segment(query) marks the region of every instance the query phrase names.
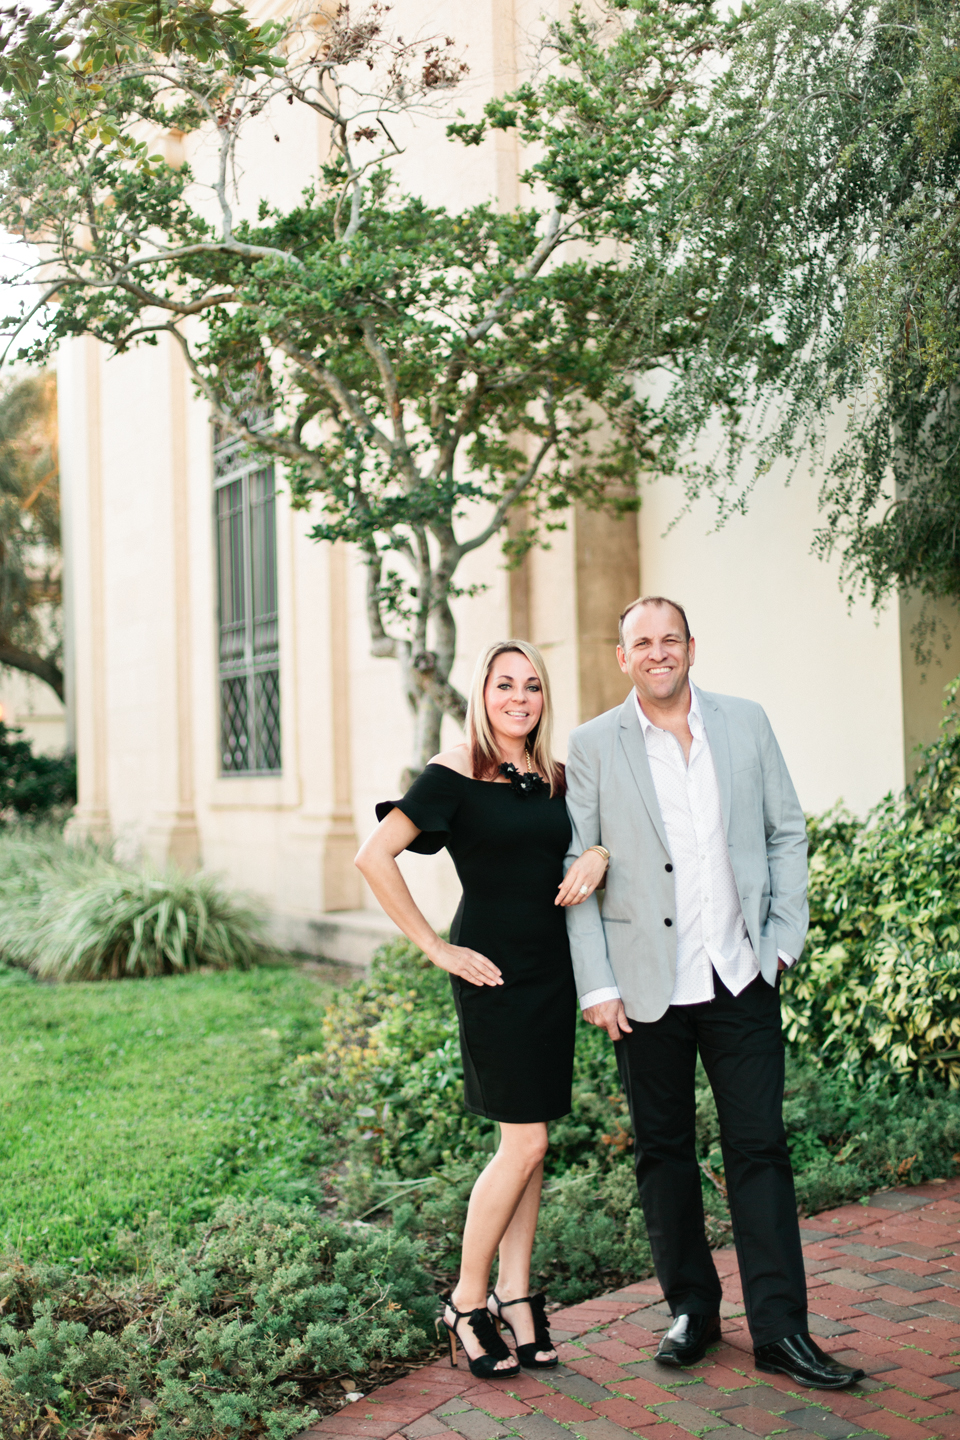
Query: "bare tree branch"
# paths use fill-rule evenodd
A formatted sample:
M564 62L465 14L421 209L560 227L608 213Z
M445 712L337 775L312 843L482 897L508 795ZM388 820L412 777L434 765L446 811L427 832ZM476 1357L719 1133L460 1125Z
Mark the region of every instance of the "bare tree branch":
M62 670L53 662L18 646L12 642L0 640L0 666L8 666L25 673L31 674L44 681L53 689L61 701L65 699L64 678Z

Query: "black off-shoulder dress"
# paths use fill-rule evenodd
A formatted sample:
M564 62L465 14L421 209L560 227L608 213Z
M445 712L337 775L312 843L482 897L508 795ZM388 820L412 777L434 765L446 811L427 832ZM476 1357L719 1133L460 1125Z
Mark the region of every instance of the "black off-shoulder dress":
M575 1026L576 995L563 908L554 905L571 833L565 802L542 786L534 793L519 793L511 784L472 780L442 765L429 764L397 805L423 833L407 848L427 855L448 847L464 890L451 929L451 942L478 950L500 968L503 986L479 986L450 975L460 1027L466 1109L504 1123L546 1122L570 1112ZM380 820L394 806L387 802L376 807Z

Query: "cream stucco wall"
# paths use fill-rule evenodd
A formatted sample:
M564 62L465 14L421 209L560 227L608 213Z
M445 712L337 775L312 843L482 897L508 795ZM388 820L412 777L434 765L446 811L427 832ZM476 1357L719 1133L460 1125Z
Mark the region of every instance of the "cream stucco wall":
M670 529L683 504L679 486L661 480L646 489L640 519L643 590L673 596L685 605L698 648L693 679L705 689L743 695L764 704L806 810L818 812L840 801L862 814L888 790L902 787L904 778L899 617L895 605L877 615L863 600L848 608L833 566L811 555L811 540L818 521L816 477L803 471L786 488L774 473L757 487L746 515L735 515L716 531L712 504L701 500Z
M400 773L409 762L412 727L395 662L369 656L361 565L358 555L309 540L311 517L290 510L279 473L277 508L283 760L281 776L219 775L216 589L210 425L172 343L107 361L94 341L64 344L58 367L73 676L81 793L74 831L113 836L121 849L187 865L200 863L264 899L283 943L313 949L320 914L374 904L349 862L353 849L374 825L374 803L397 795ZM903 670L900 615L846 607L832 570L809 554L816 515L816 482L799 473L787 489L771 474L757 490L748 513L714 534L708 506L698 506L667 534L681 497L666 481L646 487L634 535L577 514L511 580L494 543L470 557L458 579L487 587L479 597L454 602L461 637L454 682L466 690L476 652L520 624L545 651L555 691L560 754L570 729L623 692L612 655L616 610L637 589L674 595L687 605L699 646L695 677L703 686L757 698L770 714L805 806L818 811L841 799L861 813L904 776ZM403 27L455 34L472 68L469 83L453 103L472 111L481 97L510 84L541 7L517 0L405 1ZM445 118L420 117L397 127L406 149L397 177L433 202L459 206L490 198L509 206L518 200L517 159L510 137L498 136L467 152L444 141ZM242 155L243 192L237 213L252 213L260 197L289 206L308 182L325 144L320 127L284 107L263 116ZM402 859L415 896L435 924L448 923L459 895L452 863L445 856ZM202 174L210 149L201 136L184 147Z

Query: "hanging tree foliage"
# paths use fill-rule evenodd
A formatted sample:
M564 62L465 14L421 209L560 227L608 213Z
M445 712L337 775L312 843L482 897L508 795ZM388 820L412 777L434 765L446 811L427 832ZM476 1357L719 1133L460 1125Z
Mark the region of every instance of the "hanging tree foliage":
M894 589L916 589L931 597L960 597L960 6L945 0L763 0L745 7L700 125L688 133L662 193L655 240L656 275L650 279L651 246L636 254L637 302L659 315L674 312L679 291L698 327L676 373L661 460L665 468L689 462L689 446L712 417L725 421L725 446L686 472L690 498L711 489L723 516L747 504L752 487L778 459L790 466L823 458L822 523L814 543L822 555L837 551L849 593L866 592L877 605ZM838 416L841 444L824 449Z
M621 264L606 242L636 233L658 186L664 158L695 114L702 52L723 42L710 0L631 0L601 26L545 31L542 69L514 108L497 103L450 126L451 145L479 143L487 126L520 128L542 150L528 177L540 200L505 214L486 203L455 213L398 190L390 172L411 112L449 105L463 68L449 37L408 44L390 37L379 5L354 20L346 7L256 29L236 9L216 13L163 0L159 8L128 5L49 13L48 51L41 84L23 82L22 39L12 30L6 42L6 131L0 157L0 223L41 248L41 339L21 348L39 361L65 336L91 333L116 352L166 333L179 344L217 423L285 464L296 504L312 507L316 539L352 541L368 562L368 612L373 652L399 661L416 721L415 765L438 749L442 715L464 716L464 699L449 682L457 644L453 611L461 561L504 529L512 507L521 503L529 520L508 544L513 561L556 524L573 500L635 508L638 475L648 461L657 419L633 381L677 345L670 324L651 330L631 317ZM234 187L246 137L285 103L327 126L331 147L317 174L304 171L303 201L286 211ZM153 153L148 136L172 131L216 141L215 164L175 168ZM79 58L55 61L58 26L78 35ZM589 119L600 108L622 144L612 148ZM253 424L268 411L271 428Z

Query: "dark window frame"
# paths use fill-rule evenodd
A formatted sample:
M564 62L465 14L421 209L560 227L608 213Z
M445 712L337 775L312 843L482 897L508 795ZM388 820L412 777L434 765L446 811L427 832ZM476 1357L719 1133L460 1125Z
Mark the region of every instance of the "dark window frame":
M243 439L215 428L213 454L214 484L214 521L218 601L218 665L219 769L222 777L279 776L282 772L278 590L274 464L252 453ZM250 428L267 428L270 416L258 415L246 417Z

